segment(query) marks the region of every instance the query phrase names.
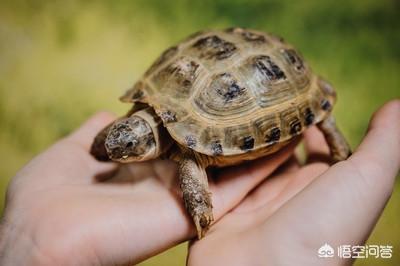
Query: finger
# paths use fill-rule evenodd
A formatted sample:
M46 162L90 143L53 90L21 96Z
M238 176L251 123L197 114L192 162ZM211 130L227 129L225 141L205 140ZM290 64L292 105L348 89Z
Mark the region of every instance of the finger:
M322 133L319 129L315 126L308 129L304 132L304 145L307 159L306 160L307 163L310 163L322 161L327 162L325 161L330 161L329 155L330 153L329 148Z
M292 154L289 159L276 169L268 179L264 179L261 184L257 186L254 190L249 193L244 202L241 203L239 208L244 210L248 210L253 209L253 207L262 205L268 202L277 196L288 183L295 173L301 170L301 167L296 155ZM262 197L261 201L258 200ZM236 207L235 211L238 209ZM254 203L257 202L257 204Z
M114 189L115 196L112 197L113 201L119 196L124 198L123 202L126 207L126 211L122 211L118 210L118 217L123 216L125 221L135 221L135 224L142 223L141 228L144 230L132 230L124 235L131 234L136 236L141 235L148 239L159 239L161 234L163 237L163 241L151 241L153 250L166 245L165 243L175 243L184 239L195 236L196 232L194 228L192 220L185 210L179 193L176 193L171 185L170 190L165 189L165 185L158 181L162 178L149 178L135 185L135 188L115 188L107 189L107 199L109 199L108 193ZM210 183L210 188L212 192L213 208L214 217L217 219L239 202L249 191L267 175L272 172L293 153L295 143L293 143L273 156L269 156L244 165L228 168L218 178L216 184ZM131 199L141 194L145 197L151 190L151 193L148 198L148 202L143 204L143 210L148 214L144 216L132 211ZM163 176L167 173L172 172L176 172L176 165L169 164L162 167L155 169L148 174ZM162 220L162 227L158 224ZM132 255L132 250L127 254ZM138 247L132 247L135 251ZM133 239L124 237L124 239Z
M400 137L399 133L400 129L400 100L393 100L387 104L374 114L373 118L369 126L368 133L361 144L357 149L354 155L350 160L353 163L359 168L361 173L366 179L365 181L372 185L379 183L382 184L388 183L389 189L394 181L394 176L397 174L399 166L400 148ZM382 176L392 176L392 179L382 180Z
M285 161L282 165L278 167L274 173L274 176L279 175L285 173L293 172L299 170L301 167L299 160L296 155L297 154L292 154L287 161Z
M99 207L97 213L90 212L90 217L104 224L102 240L95 241L97 252L105 256L122 258L126 261L135 256L143 259L182 241L195 236L195 232L192 220L185 210L180 194L174 193L174 189L169 190L155 178L149 178L137 183L133 186L112 187L100 186L96 188L96 197L100 194L103 198L95 200ZM229 174L221 174L218 184L212 186L215 218L220 218L223 212L229 210L231 206L240 201L251 188L280 165L293 152L295 143L276 154L256 161L241 167L229 168ZM176 172L176 164L165 164L140 174L151 176L158 175L162 176L172 172ZM139 245L131 239L146 239L148 245ZM117 251L109 249L111 243L115 243L119 247ZM109 230L110 222L118 225L116 230ZM119 256L115 256L115 252L119 252ZM106 213L107 219L103 219Z
M259 184L262 180L273 172L293 154L295 147L300 141L296 140L280 151L275 154L268 156L237 166L226 169L224 171L215 182L215 184L211 184L211 188L213 195L213 199L214 213L217 219L224 213L236 206L246 195L250 191Z
M77 144L82 146L85 150L89 151L91 145L96 135L106 126L116 119L116 117L114 114L107 112L99 112L87 120L82 126L72 133L65 139L68 141L73 142Z
M52 186L56 184L77 183L91 183L95 180L95 176L104 172L111 171L115 168L115 164L111 163L101 163L97 161L90 155L88 151L90 144L97 132L113 120L113 116L106 113L100 113L95 115L86 122L78 129L69 136L59 141L44 152L36 157L21 170L18 175L19 179L25 180L30 179L35 179L35 185L40 187L47 186Z
M116 164L114 163L105 163L97 161L88 152L95 137L102 129L116 119L115 115L108 112L99 112L94 115L85 122L76 131L72 132L69 136L62 140L54 146L54 153L58 153L58 157L64 157L64 160L59 162L59 167L62 169L68 169L67 176L63 179L67 182L74 182L91 183L100 180L105 179L105 175L108 175L115 170ZM61 179L64 175L59 175Z
M307 246L318 248L326 242L337 246L344 243L356 245L364 243L372 230L384 207L392 191L395 177L400 167L400 126L398 122L400 118L400 100L390 102L381 108L374 116L370 124L370 128L361 145L349 160L334 165L286 204L269 219L268 232L271 233L279 227L289 226L288 222L296 218L296 223L290 223L288 234L297 233L302 242L306 241Z
M329 165L322 163L312 163L292 172L285 172L272 176L264 181L252 191L240 205L232 212L237 213L246 212L258 209L259 216L265 219L275 211L281 207L285 202L292 198L309 184L316 178L328 169Z

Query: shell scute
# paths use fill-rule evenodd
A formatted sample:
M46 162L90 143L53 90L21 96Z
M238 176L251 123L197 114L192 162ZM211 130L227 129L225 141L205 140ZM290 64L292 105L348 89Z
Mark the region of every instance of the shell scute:
M232 43L223 39L216 35L211 35L198 39L192 46L198 53L199 58L222 60L227 58L234 54L237 49L237 47Z
M255 43L258 44L262 44L267 42L267 39L265 35L260 33L257 33L246 29L235 27L237 28L230 28L226 30L226 32L240 35L243 40L249 42Z
M225 137L224 143L224 147L226 147L227 151L231 151L234 150L239 149L243 150L242 147L250 146L245 144L245 138L250 136L254 138L254 131L250 124L246 123L245 123L238 126L229 126L224 129L224 136L228 136L229 137ZM254 147L254 142L253 145Z
M206 119L219 120L221 121L232 118L232 116L239 116L255 107L252 95L246 87L238 81L238 79L229 73L219 73L207 79L210 82L197 91L193 98L193 106L197 111L198 114Z
M151 81L154 87L157 87L161 93L165 93L170 96L177 98L188 98L192 92L195 83L202 70L199 63L192 59L187 57L180 57L170 63L160 70L159 72L152 76Z
M155 71L158 67L162 65L166 62L172 58L177 54L179 50L177 46L173 46L164 51L159 57L150 67L145 73L144 75L147 76Z
M279 104L293 98L296 93L291 83L284 72L282 67L279 67L277 63L273 62L270 56L262 55L256 55L248 58L240 67L241 75L248 78L246 82L252 90L255 100L259 106L263 108Z
M137 82L136 82L132 88L126 91L124 95L120 97L120 100L123 102L131 102L129 103L139 102L143 100L146 94L150 92L151 90L146 83L140 80Z
M333 87L323 79L313 74L299 52L274 35L249 29L234 28L221 31L200 32L164 52L145 74L144 78L123 96L122 100L129 102L143 102L153 107L172 137L181 145L200 153L212 156L228 156L242 154L260 149L268 149L275 150L308 127L319 122L329 114L336 99Z
M260 141L260 142L265 143L268 145L270 145L276 142L280 139L280 120L276 113L270 113L258 118L254 121L254 127Z

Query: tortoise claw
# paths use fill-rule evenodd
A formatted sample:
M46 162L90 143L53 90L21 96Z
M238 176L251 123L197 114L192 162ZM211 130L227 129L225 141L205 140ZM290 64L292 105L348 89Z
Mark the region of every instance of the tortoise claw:
M202 239L209 228L211 223L214 221L213 215L211 210L201 214L195 214L193 218L196 228L198 237L198 239Z

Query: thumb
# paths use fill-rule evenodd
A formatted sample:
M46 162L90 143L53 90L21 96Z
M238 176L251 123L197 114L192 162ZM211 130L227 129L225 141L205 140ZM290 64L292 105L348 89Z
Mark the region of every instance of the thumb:
M24 167L16 176L14 183L18 183L21 181L33 180L29 184L33 183L40 187L58 184L85 183L91 183L95 175L103 172L112 170L115 164L107 163L101 163L95 160L88 152L90 146L96 134L104 127L114 119L114 116L108 113L102 112L93 116L89 119L79 128L66 138L62 139L37 156Z
M373 117L367 134L359 147L349 159L333 166L280 209L270 221L278 228L284 226L281 221L291 224L284 228L289 228L289 234L298 236L301 244L306 240L308 245L316 250L325 242L338 246L344 244L361 244L365 242L373 229L391 194L393 189L395 177L399 170L400 166L400 100L393 100L379 109ZM315 253L309 255L315 257Z

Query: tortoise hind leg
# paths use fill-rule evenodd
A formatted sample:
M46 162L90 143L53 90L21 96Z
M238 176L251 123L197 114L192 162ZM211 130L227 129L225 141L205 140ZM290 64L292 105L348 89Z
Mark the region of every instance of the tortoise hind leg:
M336 125L335 120L331 114L326 119L317 124L318 127L322 132L330 149L331 155L335 162L341 161L347 159L351 154L351 150L349 145L344 137Z
M192 218L197 230L198 238L201 239L205 234L214 218L213 217L212 210L211 193L209 192L207 176L204 166L196 160L195 156L185 153L179 163L179 175L180 187L183 193L183 197L186 209Z

